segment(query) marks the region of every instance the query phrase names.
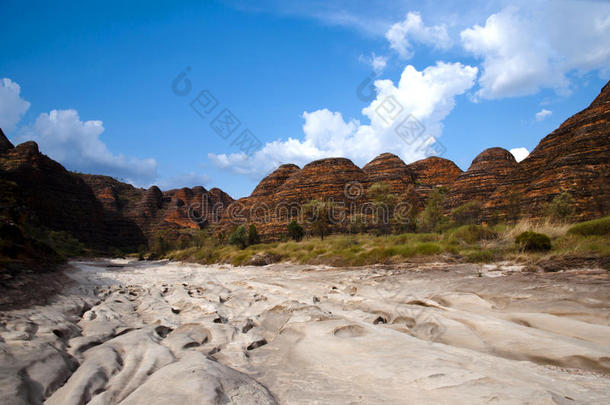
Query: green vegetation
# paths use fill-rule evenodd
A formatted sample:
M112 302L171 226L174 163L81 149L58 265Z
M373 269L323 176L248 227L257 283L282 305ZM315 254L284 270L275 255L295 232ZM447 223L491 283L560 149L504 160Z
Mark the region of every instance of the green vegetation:
M25 234L26 236L50 247L61 256L65 258L83 256L89 254L84 245L84 244L67 232L61 231L53 231L46 228L40 227L27 226L25 229Z
M474 200L456 208L451 211L451 216L453 220L456 225L469 225L478 224L482 209L482 201Z
M530 231L526 231L516 236L515 241L523 251L542 251L551 249L551 239L547 235L535 232Z
M256 226L254 224L250 224L249 226L248 235L248 240L247 238L248 245L252 245L257 244L261 242Z
M170 231L176 234L158 234L152 242L150 259L161 257L205 263L220 263L261 265L280 261L341 266L354 266L411 261L439 261L479 263L506 260L535 264L541 262L577 258L599 258L602 264L610 258L610 217L574 225L567 223L574 215L574 201L569 193L558 194L547 207L548 219L534 222L519 219L521 212L521 198L516 192L506 196L506 217L487 213L483 219L482 201L472 201L454 209L447 215L444 207L446 191L443 187L432 190L423 208L415 190L408 190L402 195L394 195L387 183L374 183L367 191L368 210L345 216L345 207L331 201L311 200L302 206L303 223L292 220L273 242L263 243L254 224L236 226L232 231L218 229ZM140 248L140 257L146 257Z
M603 235L607 236L610 235L610 217L605 217L599 219L580 223L573 226L569 228L568 233L572 235L590 236L595 235Z
M380 182L372 185L371 186L368 191L368 195L371 201L374 214L374 222L378 234L384 235L390 233L391 229L391 219L397 200L396 196L390 192L389 186L386 183Z
M448 235L455 240L462 241L468 244L472 244L479 241L484 240L492 240L498 238L498 233L493 230L483 226L479 225L465 225L460 227L453 230L448 231Z
M244 226L240 225L231 232L228 240L229 244L239 247L240 249L244 249L248 244L248 236Z
M298 224L296 220L292 220L289 224L287 228L287 234L289 238L297 242L301 241L303 238L305 233L303 228L302 226Z
M431 194L421 215L422 228L426 231L431 232L435 232L439 230L442 223L445 218L443 214L443 203L445 199L446 190L442 188L436 188Z
M579 257L610 257L609 235L582 235L568 230L588 223L573 226L546 222L535 223L522 221L514 225L497 225L493 226L471 225L453 226L442 232L375 235L370 233L325 235L323 240L315 236L296 238L291 236L288 240L242 246L240 240L247 240L247 231L236 228L229 239L236 240L235 244L225 243L208 233L200 231L201 245L172 250L165 257L172 259L194 261L207 264L221 262L235 265L254 264L264 264L283 261L306 264L324 264L338 266L360 266L380 263L389 264L410 261L451 261L479 263L506 260L536 263L540 260ZM298 229L293 225L288 225L292 229Z
M322 241L330 232L331 218L333 217L334 211L336 208L331 202L327 202L314 199L305 204L302 208L307 218L309 223L311 223L311 230L313 234L319 236Z
M551 218L556 221L562 221L564 222L570 220L574 213L574 200L569 192L564 192L554 197L554 198L547 208L547 215Z

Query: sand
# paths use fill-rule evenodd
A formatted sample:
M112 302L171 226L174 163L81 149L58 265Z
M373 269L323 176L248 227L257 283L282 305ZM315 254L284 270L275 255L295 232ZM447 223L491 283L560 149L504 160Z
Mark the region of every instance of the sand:
M386 268L380 266L352 269L282 264L259 267L203 266L193 264L116 260L73 261L66 275L73 280L50 304L0 313L0 404L23 404L321 404L607 404L610 396L610 273L597 269L578 269L552 273L532 273L510 264L474 265L423 264Z

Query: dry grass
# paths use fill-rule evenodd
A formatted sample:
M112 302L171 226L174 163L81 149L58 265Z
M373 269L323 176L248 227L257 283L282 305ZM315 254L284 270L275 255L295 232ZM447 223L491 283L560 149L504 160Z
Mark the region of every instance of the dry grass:
M300 242L289 241L253 245L242 250L234 246L220 244L211 240L201 248L192 248L170 252L166 257L178 260L196 261L202 263L229 263L235 265L248 264L255 255L268 255L276 260L307 264L325 264L337 266L360 266L378 263L397 263L424 258L428 260L455 260L469 262L489 262L503 260L513 260L521 262L535 262L547 257L576 256L588 256L605 257L610 256L610 236L584 236L568 234L569 224L556 224L548 221L544 222L522 221L512 226L500 225L488 229L487 233L498 237L492 239L469 237L470 230L463 227L451 229L442 234L432 233L409 233L397 235L377 236L367 234L345 235L331 235L322 240L318 238L306 238ZM515 242L515 236L527 230L547 234L552 239L553 249L548 252L521 252Z
M548 236L552 239L566 235L572 224L563 223L561 224L553 222L549 220L541 221L522 220L513 226L506 229L505 232L501 233L500 238L509 241L514 242L516 236L527 231L531 231L544 234Z

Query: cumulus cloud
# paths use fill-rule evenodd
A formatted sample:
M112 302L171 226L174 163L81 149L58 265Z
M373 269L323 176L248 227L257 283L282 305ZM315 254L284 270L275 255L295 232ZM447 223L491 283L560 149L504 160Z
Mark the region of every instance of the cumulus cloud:
M581 74L598 69L603 77L610 74L610 3L584 1L580 2L556 0L551 2L533 3L520 8L512 6L507 7L487 19L484 25L476 25L461 32L460 37L464 49L482 59L482 74L479 82L480 88L476 95L482 98L493 99L533 94L542 88L548 88L565 93L569 91L570 81L567 74L573 72Z
M104 131L103 122L98 120L81 121L76 110L70 109L68 110L53 110L48 113L41 113L33 124L22 129L18 137L20 141L33 140L38 143L41 151L64 165L71 170L114 176L139 185L146 184L157 177L157 162L153 159L139 159L118 154L113 154L99 137Z
M552 115L552 111L548 110L543 108L543 109L535 114L535 117L536 121L542 121L544 120L551 115Z
M439 48L444 49L451 47L452 43L445 25L425 26L420 14L416 12L408 12L404 20L392 25L385 35L386 39L390 42L390 47L396 51L403 59L410 59L413 55L413 43L419 43L429 45Z
M387 64L387 57L379 55L380 56L376 55L373 51L371 57L364 57L362 54L359 59L362 62L367 64L371 66L374 72L378 74L382 72L385 68Z
M302 113L304 140L292 138L270 142L250 157L243 153L223 154L207 154L215 166L258 179L282 163L295 163L301 166L313 160L333 156L348 157L361 166L383 152L393 152L409 162L426 156L426 147L442 134L442 121L455 106L455 97L465 92L473 86L478 72L477 68L456 63L439 63L420 71L409 65L405 68L397 85L390 80L375 80L377 96L362 112L370 124L363 124L357 119L346 120L341 113L324 109Z
M24 113L31 107L29 102L21 98L20 93L21 90L20 85L8 78L3 78L0 82L0 128L7 132L12 131L20 120Z
M523 160L529 155L529 151L525 148L523 147L519 147L521 148L516 148L510 149L510 153L514 156L516 161L519 162Z

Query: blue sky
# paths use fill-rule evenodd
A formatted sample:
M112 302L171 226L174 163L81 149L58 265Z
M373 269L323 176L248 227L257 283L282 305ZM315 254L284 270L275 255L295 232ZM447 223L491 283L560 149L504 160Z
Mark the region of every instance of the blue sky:
M588 105L610 77L610 3L595 1L490 1L486 2L378 1L258 1L190 1L29 2L4 0L0 5L3 22L0 28L0 126L15 143L34 138L44 152L73 170L112 175L140 186L159 184L164 188L199 185L222 188L234 197L247 196L262 177L283 162L302 165L319 157L342 155L361 165L386 150L398 154L408 163L438 151L465 170L477 153L490 146L531 149L568 117ZM241 124L226 140L214 131L210 123L226 108ZM202 119L189 105L202 90L214 98L215 109ZM415 119L422 131L408 142L396 132L403 119ZM182 97L172 91L172 81L187 68L192 91ZM376 68L372 97L358 97L357 88ZM261 144L248 150L235 141L246 128ZM388 104L401 110L399 115L388 117Z

